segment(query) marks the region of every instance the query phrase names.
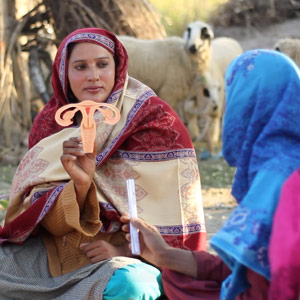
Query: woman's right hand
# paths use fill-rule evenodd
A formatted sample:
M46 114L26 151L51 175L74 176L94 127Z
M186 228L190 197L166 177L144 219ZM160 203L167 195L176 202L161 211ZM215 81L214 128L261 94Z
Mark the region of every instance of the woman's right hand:
M95 170L95 165L96 153L84 153L82 145L81 138L77 137L73 137L63 142L63 154L61 157L61 161L65 169L70 176L74 183L80 185L89 184L92 180Z
M86 196L92 182L96 166L96 144L93 153L84 153L82 143L80 137L73 137L63 142L63 153L61 157L61 161L64 168L71 178L73 180L78 202L81 208Z

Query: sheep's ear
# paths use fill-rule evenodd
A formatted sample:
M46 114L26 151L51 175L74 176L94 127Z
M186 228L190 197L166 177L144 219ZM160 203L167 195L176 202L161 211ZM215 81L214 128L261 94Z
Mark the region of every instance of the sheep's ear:
M184 32L183 37L183 39L186 43L189 39L191 34L191 28L189 27L188 26Z
M188 34L187 30L185 30L183 36L184 43L185 41L186 43L188 38Z

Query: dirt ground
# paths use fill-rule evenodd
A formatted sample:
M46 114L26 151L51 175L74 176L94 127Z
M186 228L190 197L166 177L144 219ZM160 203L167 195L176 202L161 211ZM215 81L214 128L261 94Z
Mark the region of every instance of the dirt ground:
M234 169L229 167L221 157L220 159L210 159L206 161L199 161L199 167L201 176L203 200L208 237L208 241L214 233L222 226L236 205L236 204L230 193L230 188L234 174ZM300 38L300 18L282 22L284 23L276 24L263 28L252 28L248 29L232 27L233 28L214 28L216 36L229 36L238 40L241 44L244 50L248 50L256 48L265 48L272 49L277 40L286 37L296 37ZM15 167L10 162L15 160L10 156L7 163L4 156L1 162L1 152L0 154L0 196L9 193L10 185ZM4 212L0 205L0 223L3 218ZM197 151L200 153L202 146L195 145ZM211 250L208 242L208 250Z
M213 234L217 232L222 226L232 211L236 206L236 202L231 194L231 186L234 175L235 169L229 166L222 157L217 159L213 158L205 161L201 160L198 161L201 179L202 192L202 196L206 226L207 234L208 235L207 246L208 251L213 252L209 245L209 241ZM196 151L200 153L202 148L196 146Z

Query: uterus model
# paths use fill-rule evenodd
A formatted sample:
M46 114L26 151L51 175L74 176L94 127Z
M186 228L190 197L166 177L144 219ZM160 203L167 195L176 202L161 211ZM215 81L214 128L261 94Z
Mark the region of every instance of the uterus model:
M58 124L64 127L71 125L73 123L72 119L79 110L82 116L81 126L81 136L83 147L83 151L86 153L93 153L94 149L94 145L96 134L96 124L94 118L94 114L97 110L101 112L104 117L104 122L108 124L113 125L117 123L120 119L120 113L118 109L114 106L110 104L104 103L99 103L89 100L84 101L65 105L58 109L55 115L55 119Z

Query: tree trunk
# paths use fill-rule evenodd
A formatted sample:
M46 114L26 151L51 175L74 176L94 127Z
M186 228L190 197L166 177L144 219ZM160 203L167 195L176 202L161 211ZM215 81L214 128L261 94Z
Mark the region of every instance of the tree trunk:
M3 142L1 143L2 151L10 152L19 150L31 125L31 110L29 90L29 80L26 62L21 54L21 47L18 39L23 25L26 19L16 20L15 16L16 12L16 4L15 0L2 0L0 3L0 54L0 115L1 139Z
M13 80L13 75L11 69L12 61L7 57L8 45L10 34L15 23L14 17L15 11L15 1L3 0L0 3L0 125L2 129L1 133L4 146L11 145L11 131L12 121L10 109Z
M46 7L50 8L53 26L59 43L68 34L76 29L86 27L97 27L109 30L118 35L130 35L145 39L162 38L166 36L166 31L161 23L157 13L146 0L66 0L62 1L50 0L43 0Z

